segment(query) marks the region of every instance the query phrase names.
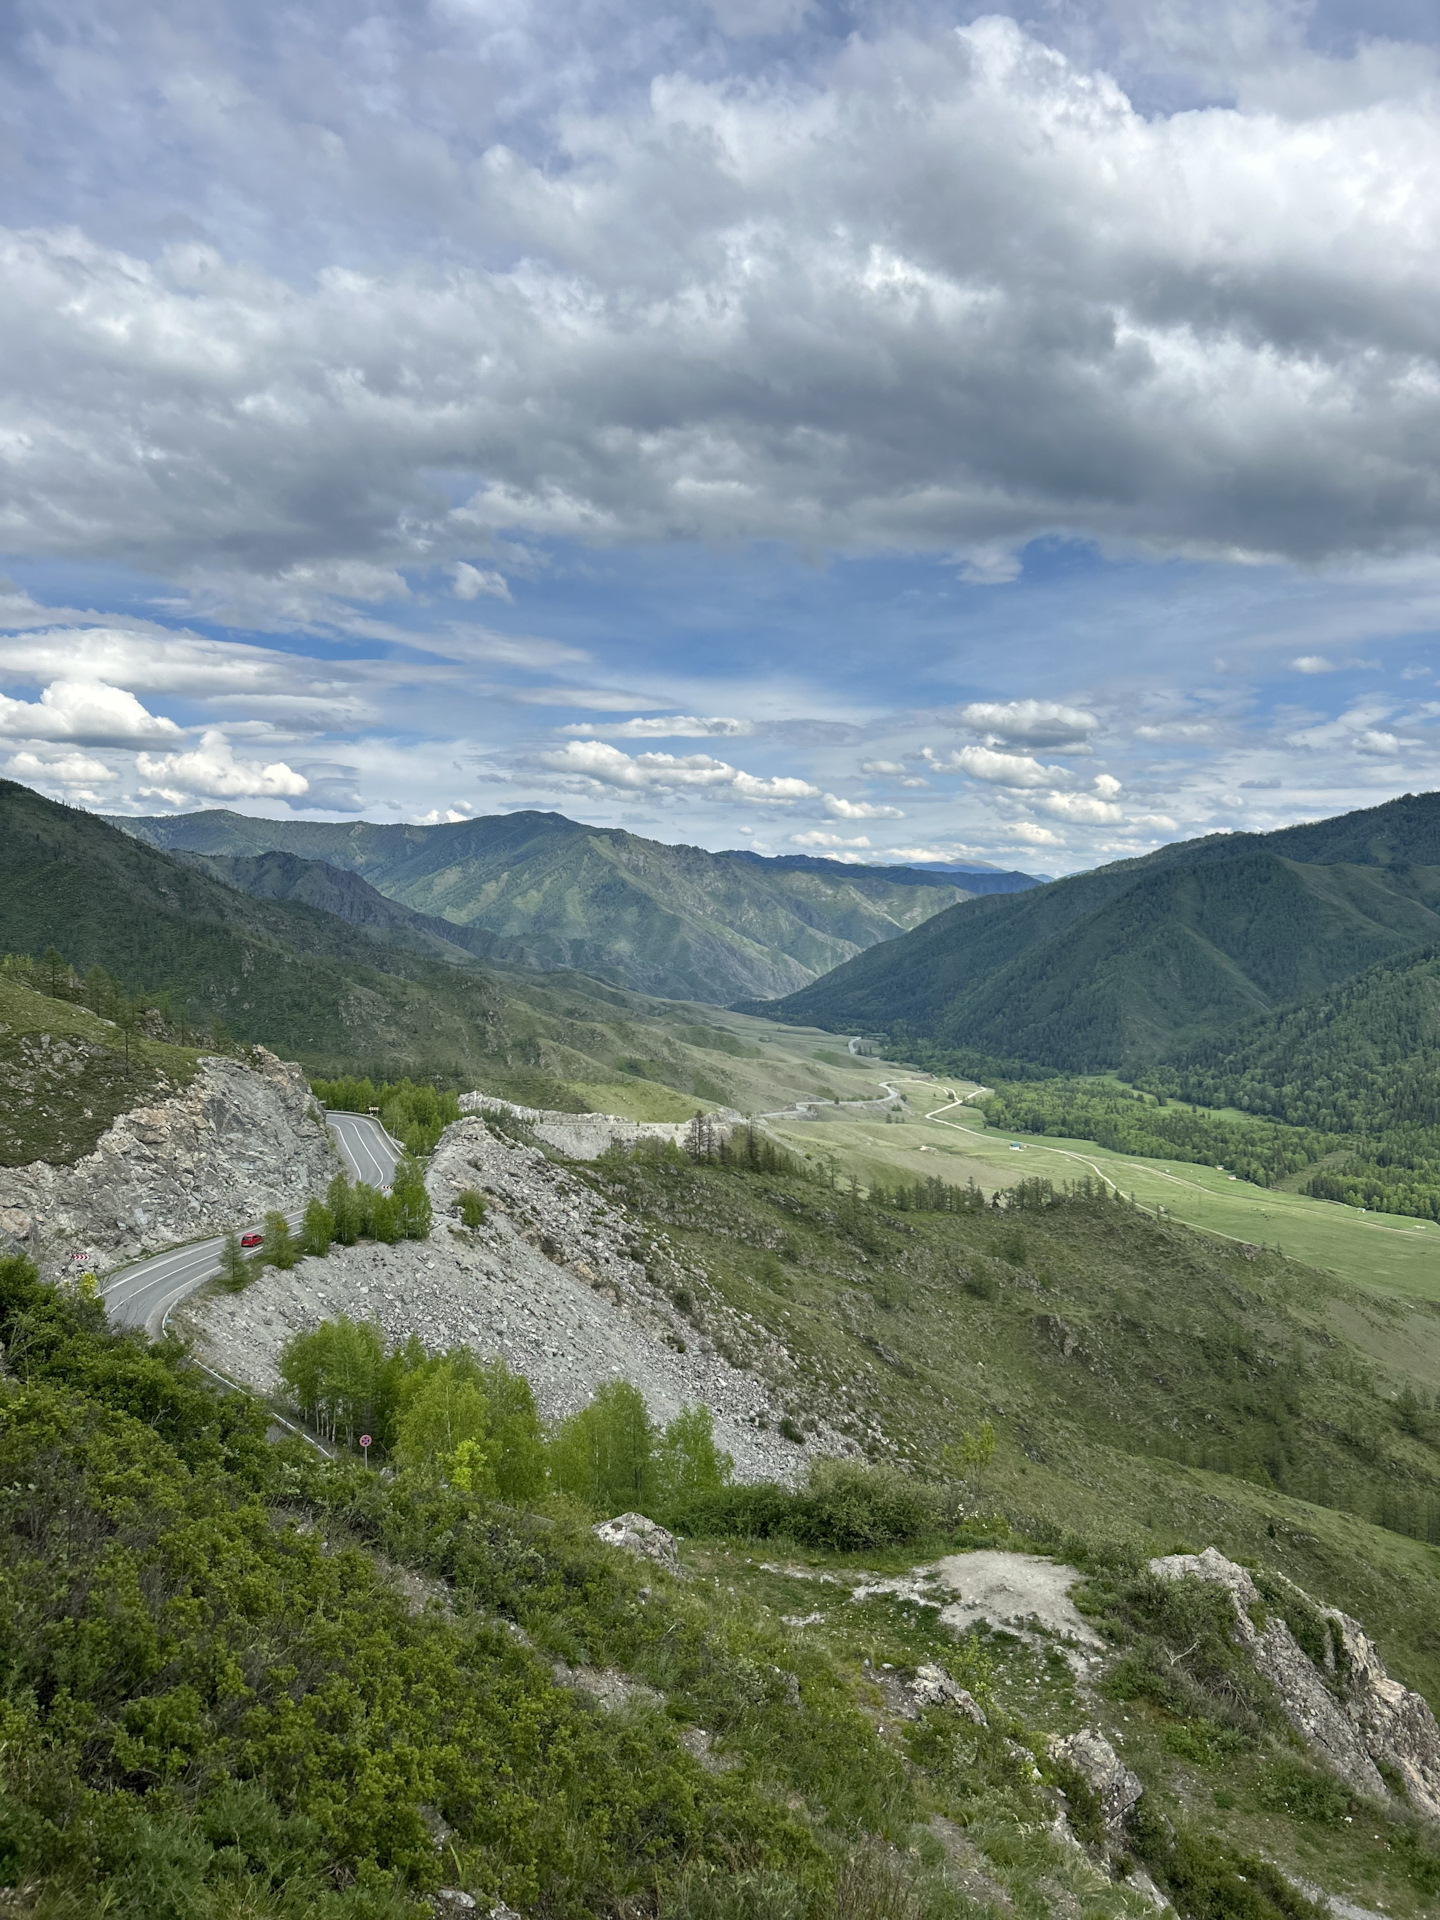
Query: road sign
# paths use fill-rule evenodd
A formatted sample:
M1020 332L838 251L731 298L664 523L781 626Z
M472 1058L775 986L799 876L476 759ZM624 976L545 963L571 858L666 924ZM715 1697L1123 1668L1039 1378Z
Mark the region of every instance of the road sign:
M372 1442L372 1437L368 1434L362 1434L360 1437L360 1445L365 1454L368 1464L368 1450Z

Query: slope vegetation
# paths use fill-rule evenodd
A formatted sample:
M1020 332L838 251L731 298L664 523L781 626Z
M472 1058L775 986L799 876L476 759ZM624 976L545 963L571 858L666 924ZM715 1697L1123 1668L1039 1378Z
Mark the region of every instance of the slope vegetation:
M126 832L162 848L229 857L280 851L355 873L377 890L419 913L497 937L499 956L536 969L574 969L636 991L719 1003L792 991L877 942L893 939L969 893L963 876L897 868L866 868L804 858L772 860L648 841L617 829L589 828L555 814L527 812L438 826L315 823L254 819L217 810L173 817L116 820ZM998 876L982 875L975 887L992 885ZM1023 874L998 879L1027 885Z
M1264 836L1217 836L1056 882L1028 893L961 903L884 949L873 949L771 1008L777 1017L836 1028L880 1031L938 1046L1076 1071L1135 1068L1440 939L1440 796L1426 795L1332 821Z

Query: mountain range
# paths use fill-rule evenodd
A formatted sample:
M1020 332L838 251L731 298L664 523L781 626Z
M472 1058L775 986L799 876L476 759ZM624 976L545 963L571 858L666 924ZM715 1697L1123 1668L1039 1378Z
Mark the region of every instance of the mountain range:
M209 809L171 817L113 817L111 824L155 847L229 862L216 876L268 899L290 898L319 903L372 929L382 922L372 901L339 885L338 874L356 875L376 893L424 918L408 927L421 940L447 940L464 953L544 971L566 969L647 994L726 1004L740 997L767 998L794 991L877 942L894 939L957 900L1035 886L1029 875L986 868L960 871L852 865L803 855L772 857L668 845L615 829L587 827L554 813L524 812L432 826L268 820ZM260 866L242 864L275 854L325 864L329 878L269 860Z
M960 902L894 942L859 955L804 989L752 1010L783 1019L1072 1071L1137 1070L1208 1047L1219 1067L1226 1036L1244 1031L1246 1047L1274 1050L1266 1022L1370 970L1407 962L1440 940L1440 794L1430 793L1267 834L1217 834L1009 895ZM1389 991L1385 1004L1398 1008L1405 997Z

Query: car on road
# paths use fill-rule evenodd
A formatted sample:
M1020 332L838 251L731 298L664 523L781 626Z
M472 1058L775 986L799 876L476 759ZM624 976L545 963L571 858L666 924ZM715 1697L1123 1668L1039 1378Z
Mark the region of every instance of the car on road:
M258 1232L252 1232L241 1236L240 1245L243 1249L252 1249L260 1246L263 1241L263 1235Z

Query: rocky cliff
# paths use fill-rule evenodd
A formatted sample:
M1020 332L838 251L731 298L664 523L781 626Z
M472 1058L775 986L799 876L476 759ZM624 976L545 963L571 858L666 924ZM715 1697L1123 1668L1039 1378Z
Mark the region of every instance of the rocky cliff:
M95 1150L68 1166L39 1161L0 1169L0 1251L25 1251L49 1278L89 1268L102 1271L161 1248L254 1222L269 1208L292 1208L323 1187L339 1164L301 1069L258 1047L240 1060L207 1055L190 1084L170 1098L123 1113L100 1138Z

